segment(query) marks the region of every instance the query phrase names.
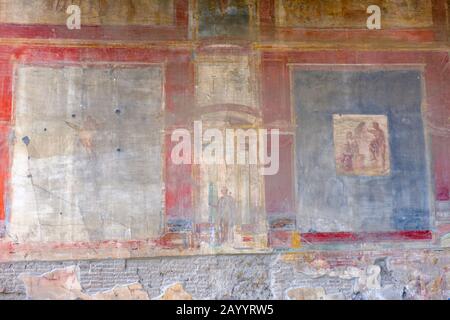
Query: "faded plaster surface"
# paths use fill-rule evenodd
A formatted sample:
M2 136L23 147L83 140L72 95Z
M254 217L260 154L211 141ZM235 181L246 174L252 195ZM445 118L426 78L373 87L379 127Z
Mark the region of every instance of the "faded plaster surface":
M437 7L441 1L391 0L275 0L185 1L153 0L81 1L82 32L65 33L66 9L71 0L9 0L0 0L0 23L5 37L21 36L26 38L2 39L0 78L2 96L0 152L11 146L10 170L5 222L0 221L0 234L5 223L5 243L0 243L0 260L19 259L23 262L0 262L0 299L444 299L450 299L450 196L448 192L448 143L448 114L439 110L448 100L448 44L439 41L449 37L432 33L446 23L450 35L449 15L442 14L450 5ZM270 241L301 250L314 250L296 233L425 230L433 231L433 249L410 249L420 243L406 242L324 246L335 251L207 256L197 254L237 253L226 246L214 251L206 245L190 250L193 241L188 232L190 211L184 187L192 182L179 169L181 190L174 210L165 210L164 195L161 131L165 119L175 123L191 114L212 124L227 123L248 127L257 125L269 115L266 109L272 106L268 120L276 127L292 120L302 128L287 128L298 148L292 159L300 194L297 231L288 230L296 221L282 215L295 212L288 202L269 211L282 217L270 223L281 229ZM348 177L336 176L332 116L340 113L386 116L391 159L388 169L399 177L392 180L378 174L372 182L359 175ZM367 72L363 74L309 71L292 74L292 96L287 92L290 55L294 61L328 61L328 53L335 55L337 64L390 62L383 49L392 50L393 62L404 60L426 65L424 77L439 85L427 87L419 71ZM420 108L426 93L431 105L426 118L435 136L437 165L436 211L431 208L425 145ZM368 4L381 5L383 31L365 32ZM93 61L146 60L154 56L166 66L133 65L87 63ZM289 119L285 111L290 97L293 112L302 111L310 116ZM259 235L247 229L242 234L246 244L259 242ZM161 251L154 250L152 239L160 234ZM191 61L185 62L183 47L192 48ZM13 128L13 141L5 142L8 128ZM266 16L264 4L273 4L274 10ZM40 65L18 65L27 60L40 61ZM185 39L173 42L171 30ZM284 197L290 193L272 189L264 188ZM8 116L11 99L13 119L3 122ZM198 230L208 230L207 222L202 220ZM86 41L76 38L88 30ZM163 223L161 212L171 212ZM164 115L164 100L171 106ZM279 180L278 189L289 189ZM394 48L412 50L402 54ZM171 257L149 258L168 253ZM176 176L164 181L174 183ZM190 12L182 12L183 3ZM60 57L66 65L58 65Z
M198 59L196 72L197 80L196 95L197 105L200 107L217 104L238 104L253 107L257 107L257 90L256 81L252 64L248 57L211 57L205 56Z
M337 0L323 0L319 1L311 0L276 0L275 3L277 13L276 18L277 25L285 27L288 26L326 28L359 28L364 27L367 7L370 5L378 5L384 11L383 24L383 28L414 27L428 27L432 25L432 7L431 0L423 0L419 1L409 0L402 1L364 0L353 0L347 1Z
M162 69L157 66L122 67L102 66L85 68L68 66L62 67L18 65L16 70L15 87L15 140L12 163L12 169L9 236L17 242L50 242L118 240L135 240L159 235L163 207L161 128L160 115L162 111Z
M397 251L349 252L307 252L298 254L221 256L91 261L35 262L8 263L0 265L0 299L191 299L390 299L448 299L450 295L450 251L414 250L395 250Z
M86 25L171 25L174 21L174 5L172 0L124 0L104 1L100 0L80 1L76 2L69 0L34 0L32 6L28 0L0 0L0 23L45 24L65 24L67 17L66 10L69 5L76 4L80 6L80 9L83 13L81 22Z

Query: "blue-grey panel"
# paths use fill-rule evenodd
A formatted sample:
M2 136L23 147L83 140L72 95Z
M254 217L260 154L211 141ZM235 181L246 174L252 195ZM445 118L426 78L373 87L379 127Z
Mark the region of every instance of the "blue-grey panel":
M429 228L429 190L424 133L421 111L421 77L420 72L408 70L384 71L313 71L295 70L293 74L293 93L296 113L297 131L296 138L298 205L299 210L297 223L302 231L332 232L343 231L356 231L423 230ZM391 170L389 176L341 176L336 174L334 153L333 130L333 114L385 115L388 119Z

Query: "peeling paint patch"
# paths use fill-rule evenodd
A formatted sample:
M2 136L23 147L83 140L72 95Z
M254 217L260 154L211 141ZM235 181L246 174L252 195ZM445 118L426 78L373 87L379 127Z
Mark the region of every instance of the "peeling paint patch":
M25 284L27 298L33 300L149 300L149 296L140 283L135 283L124 285L118 285L108 290L91 295L84 293L79 280L79 273L80 271L78 266L70 266L68 267L55 269L41 275L33 275L26 273L19 274L19 278Z
M312 278L317 278L326 276L331 277L335 277L346 280L355 279L353 290L354 294L366 290L381 289L381 267L378 265L369 265L363 268L352 266L337 266L333 267L325 260L320 258L314 259L309 255L305 255L299 256L300 260L296 260L295 255L289 255L281 259L288 262L296 262L296 266L298 271Z
M289 289L287 292L287 298L290 300L321 300L326 294L324 288L292 288L294 289Z
M133 284L116 286L110 290L104 292L100 292L92 295L92 300L150 300L148 293L145 291L140 283L135 283Z
M82 288L78 278L79 270L78 266L68 266L70 267L55 269L41 275L34 275L23 273L19 275L19 279L25 284L27 299L36 300L72 300L89 298L88 296L82 292Z
M287 290L286 295L287 299L292 300L345 300L345 296L339 293L335 294L327 294L325 289L321 287L314 287L312 288L292 288Z
M155 299L156 300L193 300L192 295L185 291L184 286L180 283L174 283L166 288L161 296Z

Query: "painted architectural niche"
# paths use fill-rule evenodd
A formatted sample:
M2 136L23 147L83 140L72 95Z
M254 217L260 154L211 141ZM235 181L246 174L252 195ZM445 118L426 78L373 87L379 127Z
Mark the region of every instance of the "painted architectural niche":
M202 164L194 166L193 173L196 184L194 196L194 224L199 235L199 242L212 247L217 251L232 251L238 249L254 249L259 250L267 247L267 230L264 206L264 178L259 172L259 164ZM196 107L199 111L197 120L202 120L203 129L212 128L220 130L225 138L227 129L239 130L258 129L262 124L259 108L257 83L255 77L255 64L249 56L198 56L196 63ZM250 140L242 141L248 160L250 149ZM224 224L220 222L226 220Z

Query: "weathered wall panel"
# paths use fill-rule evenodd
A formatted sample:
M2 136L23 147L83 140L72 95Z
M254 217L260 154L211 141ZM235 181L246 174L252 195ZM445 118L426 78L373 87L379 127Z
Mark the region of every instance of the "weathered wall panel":
M224 0L34 1L1 1L0 10L0 262L0 298L132 299L219 298L330 299L449 299L448 248L450 244L450 131L449 4L446 0L415 1L411 0L356 1ZM279 150L279 168L274 175L259 175L262 163L174 163L171 152L178 143L171 134L179 128L192 139L192 148L210 152L218 140L195 140L200 120L203 127L223 134L228 130L279 130L278 146L270 146L266 151ZM71 4L81 5L81 28L71 30L66 27L66 7ZM375 4L381 8L381 30L367 29L367 5ZM235 143L248 157L255 148L250 139ZM202 256L215 253L244 255Z
M425 152L425 135L423 128L421 111L422 101L420 71L368 71L360 72L338 71L315 71L297 70L294 66L292 77L298 130L297 137L297 176L299 195L299 212L298 223L304 232L311 229L319 232L354 231L427 230L429 226L429 185ZM336 141L336 124L333 124L333 117L350 115L356 118L357 125L345 132L347 136L343 142ZM390 171L378 173L372 172L368 165L376 164L377 158L384 158L386 169L390 164ZM362 172L354 174L339 171L339 165L343 163L350 170L361 170ZM338 143L353 144L336 157L335 153L340 151ZM385 120L384 131L380 128ZM378 133L382 134L381 143ZM380 126L374 128L374 123ZM385 119L378 119L383 115Z
M158 66L123 67L95 66L87 68L64 66L53 67L18 65L16 69L15 86L15 145L13 150L9 229L9 236L21 242L56 242L112 240L137 240L159 235L163 206L162 195L162 133L159 119L162 113L162 69Z
M318 28L350 28L361 29L365 28L366 13L368 5L377 5L383 10L383 28L389 29L430 27L433 23L432 18L432 0L418 1L382 1L343 1L327 0L323 1L293 0L275 0L276 22L278 26L287 27Z
M31 6L29 1L23 0L14 1L6 0L0 1L0 22L12 24L43 24L58 25L65 24L67 17L66 13L67 7L71 4L80 5L80 8L83 13L82 19L82 23L86 25L170 25L174 23L174 1L170 0L118 0L110 2L100 0L88 1L75 1L41 0L35 1Z

